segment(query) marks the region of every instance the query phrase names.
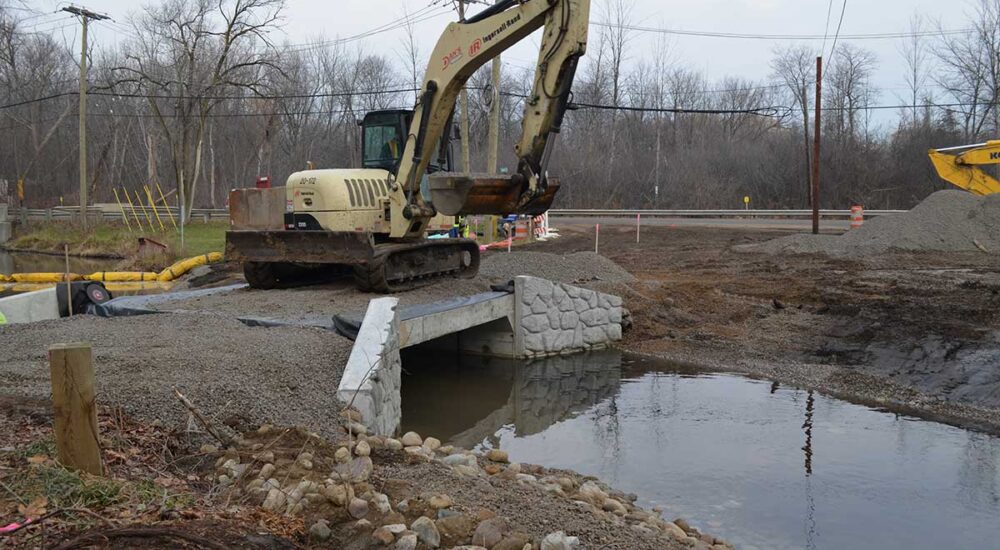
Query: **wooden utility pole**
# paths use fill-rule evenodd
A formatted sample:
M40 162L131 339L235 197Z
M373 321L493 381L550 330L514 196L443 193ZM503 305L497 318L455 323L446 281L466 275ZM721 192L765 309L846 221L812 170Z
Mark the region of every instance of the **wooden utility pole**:
M89 19L100 20L110 19L108 17L79 7L69 6L60 10L79 16L82 23L82 39L79 84L79 185L81 221L85 229L87 225L88 188L87 181L86 115L87 68L88 24Z
M461 149L463 168L463 173L469 173L471 170L470 161L469 130L468 95L464 85L460 93L461 123ZM458 0L459 20L464 22L465 6L465 0Z
M501 65L501 61L499 55L492 60L492 98L489 126L488 159L488 167L487 171L492 174L497 172L499 139L500 97Z
M814 143L811 190L812 210L812 230L813 234L819 234L819 198L820 164L821 128L821 98L822 76L822 56L816 57L816 82Z
M95 398L95 385L91 345L86 343L56 344L48 347L54 415L53 429L60 463L69 469L80 470L95 475L104 475L98 437L97 412Z

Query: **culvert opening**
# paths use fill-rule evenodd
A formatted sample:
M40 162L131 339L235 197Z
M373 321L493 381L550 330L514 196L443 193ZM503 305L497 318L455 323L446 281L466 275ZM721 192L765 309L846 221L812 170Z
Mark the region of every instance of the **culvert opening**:
M596 476L622 491L635 493L643 507L663 506L665 517L693 518L696 526L736 543L738 548L858 548L857 527L879 517L879 526L865 531L866 547L930 549L992 547L1000 533L1000 438L836 399L825 395L735 374L711 372L606 350L531 361L520 361L462 354L418 346L403 352L401 432L412 430L467 449L502 448L515 461L569 469Z

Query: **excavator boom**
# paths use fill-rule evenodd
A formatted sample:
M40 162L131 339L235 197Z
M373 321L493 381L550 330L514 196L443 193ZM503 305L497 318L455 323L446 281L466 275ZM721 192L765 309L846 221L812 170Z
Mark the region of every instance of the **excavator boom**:
M476 213L508 214L544 211L551 202L551 194L546 198L548 183L545 172L548 156L551 152L551 136L560 130L578 60L585 53L589 18L589 0L503 0L473 17L449 24L432 53L395 180L397 192L393 194L390 238L407 238L422 234L427 219L438 211L448 215ZM457 97L465 82L483 65L536 30L544 27L532 91L525 102L521 139L514 148L519 160L516 172L508 176L490 175L485 178L474 178L469 174L434 174L430 182L431 204L427 204L419 191L421 176L429 163L438 155L441 134L450 126Z
M1000 164L1000 140L992 140L984 143L963 146L929 150L928 155L939 176L950 183L977 195L986 195L994 193L1000 193L1000 181L983 171L979 166Z

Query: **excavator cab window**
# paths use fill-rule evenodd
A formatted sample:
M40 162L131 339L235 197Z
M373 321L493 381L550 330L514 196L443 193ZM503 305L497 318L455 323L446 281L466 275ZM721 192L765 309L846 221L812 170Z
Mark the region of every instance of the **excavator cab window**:
M389 110L387 111L374 111L367 114L362 121L362 167L388 170L396 173L406 141L405 137L412 120L412 110ZM449 133L445 133L441 140L448 140L444 165L440 165L437 155L431 159L427 172L451 171L452 163L452 153Z

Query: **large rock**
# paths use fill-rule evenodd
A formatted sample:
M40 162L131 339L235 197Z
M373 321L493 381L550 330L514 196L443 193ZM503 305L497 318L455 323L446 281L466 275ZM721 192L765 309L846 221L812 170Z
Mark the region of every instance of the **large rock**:
M456 546L466 541L471 535L475 526L474 520L470 517L464 514L458 514L451 516L439 519L435 522L440 536L441 544L446 547Z
M348 511L351 516L357 519L362 518L368 514L369 510L369 506L368 502L362 499L355 497L350 502L348 506Z
M577 537L565 535L561 530L547 535L542 541L540 547L541 550L573 550L579 547L579 541Z
M403 445L407 447L412 446L420 446L423 444L423 440L420 435L415 432L411 431L403 435L401 441Z
M330 477L336 480L344 482L355 483L363 482L368 480L373 470L373 464L372 459L368 456L359 456L348 462L335 465Z
M476 528L472 538L472 543L490 548L499 543L503 538L506 527L503 521L499 518L492 518L481 522Z
M329 539L332 533L328 523L326 519L320 519L309 528L309 536L316 540L323 541Z
M441 537L436 525L431 519L422 516L414 521L411 525L411 529L415 532L420 542L431 548L436 548L440 545Z

